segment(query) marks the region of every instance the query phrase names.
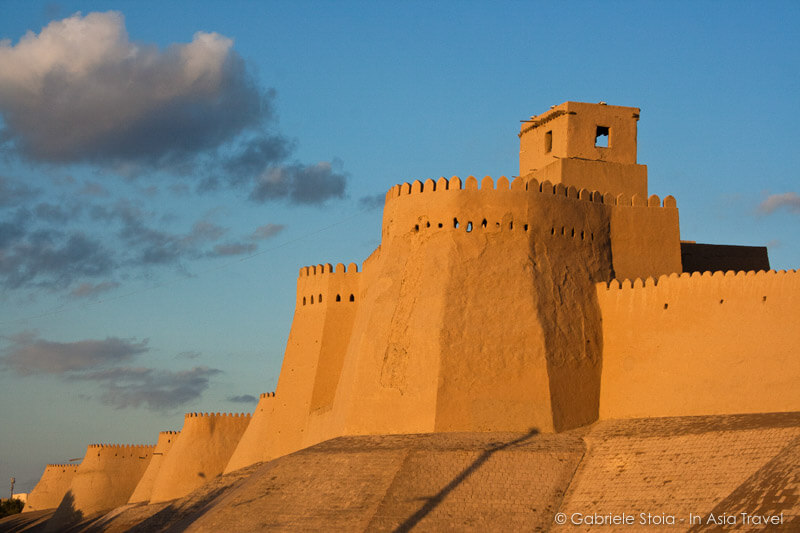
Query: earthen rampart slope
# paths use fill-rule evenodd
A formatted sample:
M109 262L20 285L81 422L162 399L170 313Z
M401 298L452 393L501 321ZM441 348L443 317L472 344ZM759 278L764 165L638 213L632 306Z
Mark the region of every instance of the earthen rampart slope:
M800 341L800 275L797 271L742 272L674 274L655 278L618 281L598 285L598 300L602 310L604 347L600 418L619 418L800 411L800 389L797 385L800 367L797 351Z
M28 497L22 512L30 512L57 508L70 485L79 465L77 464L68 463L66 464L48 464L37 484L28 496Z
M184 496L223 472L251 418L251 414L187 413L184 419L184 425L168 454L162 461L154 482L150 498L151 503L163 502Z
M128 503L136 503L149 501L155 481L164 459L168 454L180 433L179 431L163 431L159 433L157 442L150 463L141 478L130 498Z

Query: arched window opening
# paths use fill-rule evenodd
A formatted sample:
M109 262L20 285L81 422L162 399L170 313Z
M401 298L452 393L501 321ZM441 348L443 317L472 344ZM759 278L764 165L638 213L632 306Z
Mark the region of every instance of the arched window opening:
M441 228L439 229L443 228L443 224L442 223L438 223L438 228Z
M554 235L555 233L555 228L553 227L551 227L551 235Z
M430 228L431 225L430 222L427 222L426 225L427 228Z
M323 300L322 295L323 294L319 294L318 301L320 303L322 303Z
M580 236L582 240L585 240L585 231L581 231Z
M336 300L334 301L338 302L341 302L341 295L339 294L336 295Z
M528 231L529 230L529 226L530 225L526 224L524 226L524 231Z
M467 224L466 229L467 232L471 232L473 228L472 227L472 223L470 220Z
M302 304L305 306L307 302L306 301L306 297L303 297Z
M419 225L417 225L419 224L415 225L414 230L416 232L420 231L419 230Z
M481 225L482 228L486 228L487 226L487 220L485 219L483 219Z
M575 238L575 230L573 227L571 230L571 237Z
M354 302L355 301L354 296L354 294L350 294L349 299L350 302Z
M509 224L509 230L513 230L513 221L510 221Z
M313 294L310 298L310 304L314 304L314 297Z
M458 229L457 228L459 227L459 223L457 218L454 218L453 220L454 228Z

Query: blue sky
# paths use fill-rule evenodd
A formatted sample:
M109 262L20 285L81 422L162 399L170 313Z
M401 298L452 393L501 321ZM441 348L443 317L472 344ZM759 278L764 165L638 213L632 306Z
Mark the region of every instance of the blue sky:
M519 121L569 99L640 107L639 162L648 165L651 193L677 197L683 238L700 242L768 245L773 269L789 269L800 264L799 224L800 8L796 2L554 3L514 2L6 2L0 3L0 193L0 403L0 480L16 475L19 490L30 490L46 464L81 457L88 442L154 442L159 430L180 429L185 411L252 411L259 393L274 390L292 317L297 269L307 264L361 261L379 244L381 212L376 200L395 183L445 175L513 176L517 171Z

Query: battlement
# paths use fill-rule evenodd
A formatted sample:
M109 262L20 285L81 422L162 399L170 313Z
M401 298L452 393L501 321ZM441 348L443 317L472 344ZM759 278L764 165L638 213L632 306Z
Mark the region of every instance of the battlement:
M500 176L495 183L491 176L486 176L479 182L475 176L468 176L464 182L456 175L449 179L442 177L437 180L427 179L424 183L418 180L410 183L407 182L393 186L386 194L386 202L401 200L411 195L435 192L454 191L474 191L513 192L521 193L525 192L550 194L558 197L623 207L664 207L673 208L677 207L675 198L670 195L665 197L663 203L658 195L651 195L645 198L639 195L629 195L625 193L619 193L605 192L583 188L579 189L574 186L567 186L562 183L551 183L548 179L540 182L534 177L516 177L511 182L504 176Z
M194 412L185 414L185 419L190 418L248 418L252 415L249 413L206 413L208 412L201 413Z
M275 392L266 392L260 394L260 399L269 398L274 398L275 396Z
M115 444L105 443L96 443L92 444L88 444L88 448L93 449L106 449L125 450L129 450L140 449L138 450L154 449L155 445L133 444L121 444L113 443Z
M68 468L77 469L80 465L80 463L53 463L45 465L48 468Z
M762 282L800 283L800 277L797 270L741 271L730 271L699 272L663 275L656 278L652 277L619 280L615 279L597 285L609 291L626 291L656 288L671 288L679 286L690 287L694 290L700 291L704 287L720 288L727 285L740 284L744 282L755 284Z
M168 430L170 431L161 431L160 430L159 435L179 435L180 433L180 431Z
M359 269L357 263L350 262L346 267L343 263L337 263L335 269L330 263L315 265L301 267L299 271L299 277L308 277L318 275L336 273L358 273Z

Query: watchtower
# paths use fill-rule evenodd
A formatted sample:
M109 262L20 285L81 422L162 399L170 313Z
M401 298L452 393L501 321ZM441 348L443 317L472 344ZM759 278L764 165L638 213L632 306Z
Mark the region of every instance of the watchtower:
M640 112L638 108L574 102L566 102L523 122L520 133L520 177L534 176L538 179L602 192L623 193L647 198L647 166L637 164L637 123Z

